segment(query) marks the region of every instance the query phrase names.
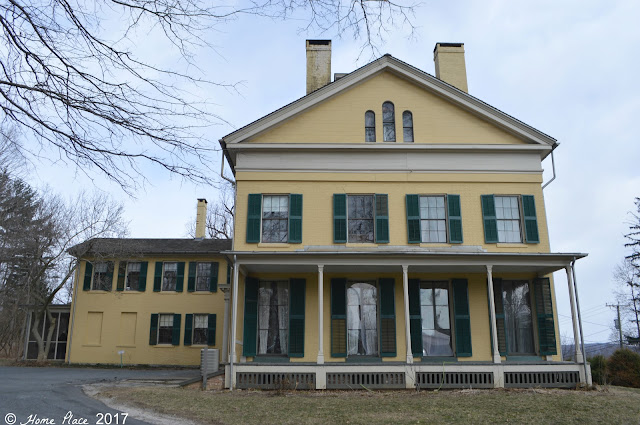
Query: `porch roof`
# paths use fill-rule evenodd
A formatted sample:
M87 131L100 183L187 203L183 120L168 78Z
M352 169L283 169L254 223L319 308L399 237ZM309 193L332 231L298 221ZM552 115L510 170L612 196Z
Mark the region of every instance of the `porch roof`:
M486 266L493 265L493 273L535 273L539 275L546 275L564 268L574 260L586 257L586 253L500 253L481 251L465 251L461 252L413 250L355 250L344 249L328 251L317 250L293 251L228 251L222 252L231 259L235 256L240 267L249 273L272 273L283 272L306 273L317 272L317 265L323 265L326 273L344 273L357 271L383 273L402 271L402 266L409 266L409 272L428 273L449 273L453 272L478 273L486 273Z

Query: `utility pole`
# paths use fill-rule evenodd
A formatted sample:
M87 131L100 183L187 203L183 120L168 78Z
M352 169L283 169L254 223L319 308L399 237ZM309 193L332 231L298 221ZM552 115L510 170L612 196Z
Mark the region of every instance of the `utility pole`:
M623 345L623 339L621 322L620 309L620 305L619 303L615 305L605 304L609 307L616 307L617 309L617 326L616 326L619 331L619 335L620 349L624 348Z

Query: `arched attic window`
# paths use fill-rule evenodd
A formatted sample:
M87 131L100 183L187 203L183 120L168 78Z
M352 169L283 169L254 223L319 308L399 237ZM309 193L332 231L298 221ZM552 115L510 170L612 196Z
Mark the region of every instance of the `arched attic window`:
M408 110L403 112L403 142L414 142L413 125L412 113Z
M383 142L396 142L395 121L395 113L394 106L392 102L387 101L382 104L383 122Z
M376 142L375 123L375 113L370 110L365 113L365 142Z

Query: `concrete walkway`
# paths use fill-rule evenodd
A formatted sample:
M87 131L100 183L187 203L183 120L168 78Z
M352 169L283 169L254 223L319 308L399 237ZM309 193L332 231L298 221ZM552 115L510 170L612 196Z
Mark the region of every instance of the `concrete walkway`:
M47 423L44 419L54 420L55 424L74 423L70 420L64 421L65 416L72 415L75 420L85 418L88 425L98 423L100 413L112 415L111 424L116 424L116 413L121 419L118 423L123 424L123 413L132 413L126 420L126 425L160 423L148 415L141 415L139 411L135 412L118 411L93 398L87 396L83 390L83 385L96 384L107 384L125 381L133 385L138 384L152 385L157 384L174 385L198 375L198 370L193 369L179 370L163 369L153 370L102 369L43 367L0 367L0 424L29 423L30 415L33 423ZM144 419L139 421L136 417Z

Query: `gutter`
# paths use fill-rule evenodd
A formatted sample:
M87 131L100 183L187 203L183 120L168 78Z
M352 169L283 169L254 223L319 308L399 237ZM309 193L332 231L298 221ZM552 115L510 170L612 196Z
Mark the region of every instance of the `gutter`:
M74 283L74 294L72 300L72 305L71 324L69 332L69 340L67 346L67 364L70 364L71 356L72 339L74 334L73 329L74 331L75 314L77 301L77 297L79 282L79 277L80 261L78 258L78 266L77 266L74 280L73 285Z

